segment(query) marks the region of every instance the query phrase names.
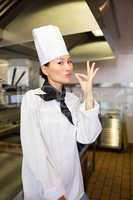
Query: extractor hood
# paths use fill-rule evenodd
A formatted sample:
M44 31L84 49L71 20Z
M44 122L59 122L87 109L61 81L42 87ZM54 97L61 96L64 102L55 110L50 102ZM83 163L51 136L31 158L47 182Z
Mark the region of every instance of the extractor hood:
M4 56L7 56L13 52L13 55L24 57L29 56L33 58L36 57L36 53L34 49L33 41L31 32L33 28L44 25L51 24L59 26L62 33L63 34L68 47L74 57L77 55L80 59L80 53L83 59L85 59L87 55L91 54L93 60L97 59L101 59L103 56L109 58L113 55L110 45L106 39L105 35L103 36L96 36L95 33L97 30L101 30L97 22L88 5L88 1L82 0L76 0L72 1L66 0L61 1L57 0L51 1L46 0L46 1L42 0L30 1L32 0L27 1L23 0L23 5L21 0L22 8L20 10L20 6L16 7L16 14L14 18L10 16L12 20L8 20L8 15L9 14L5 15L6 21L0 21L1 28L0 33L1 40L0 42L1 52L3 51L7 54ZM96 50L98 49L101 44L105 47L103 48L102 46L101 50L103 54L99 54ZM32 53L28 53L30 48ZM108 54L104 54L104 51L109 53ZM4 53L0 53L0 55L4 55ZM85 53L85 56L82 56L83 53ZM93 37L91 36L93 31ZM96 51L93 51L94 47ZM91 50L91 46L92 47L92 53ZM105 44L100 43L102 42Z

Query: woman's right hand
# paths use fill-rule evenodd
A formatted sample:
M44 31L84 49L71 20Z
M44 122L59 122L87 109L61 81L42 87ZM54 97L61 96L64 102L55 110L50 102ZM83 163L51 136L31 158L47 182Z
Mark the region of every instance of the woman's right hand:
M64 196L63 196L58 199L59 200L66 200Z

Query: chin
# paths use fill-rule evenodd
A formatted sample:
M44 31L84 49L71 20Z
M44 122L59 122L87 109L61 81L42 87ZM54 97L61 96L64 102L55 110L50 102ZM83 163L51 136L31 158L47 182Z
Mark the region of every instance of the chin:
M68 84L72 83L72 80L70 79L69 80L65 80L64 79L63 84Z

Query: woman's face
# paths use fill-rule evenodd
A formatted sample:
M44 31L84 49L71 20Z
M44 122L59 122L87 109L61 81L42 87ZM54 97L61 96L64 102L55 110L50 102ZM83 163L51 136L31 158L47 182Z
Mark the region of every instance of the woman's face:
M47 75L49 81L56 84L56 83L59 84L66 84L71 82L73 67L72 61L69 55L62 55L64 56L60 56L60 57L55 59L50 62L49 62L48 66L43 66L42 68L42 72L46 75Z

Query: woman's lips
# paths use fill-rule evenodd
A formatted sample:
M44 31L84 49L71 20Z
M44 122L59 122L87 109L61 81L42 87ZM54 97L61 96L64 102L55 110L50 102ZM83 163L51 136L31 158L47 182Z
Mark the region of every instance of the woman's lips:
M65 74L65 77L70 78L71 78L72 74Z

